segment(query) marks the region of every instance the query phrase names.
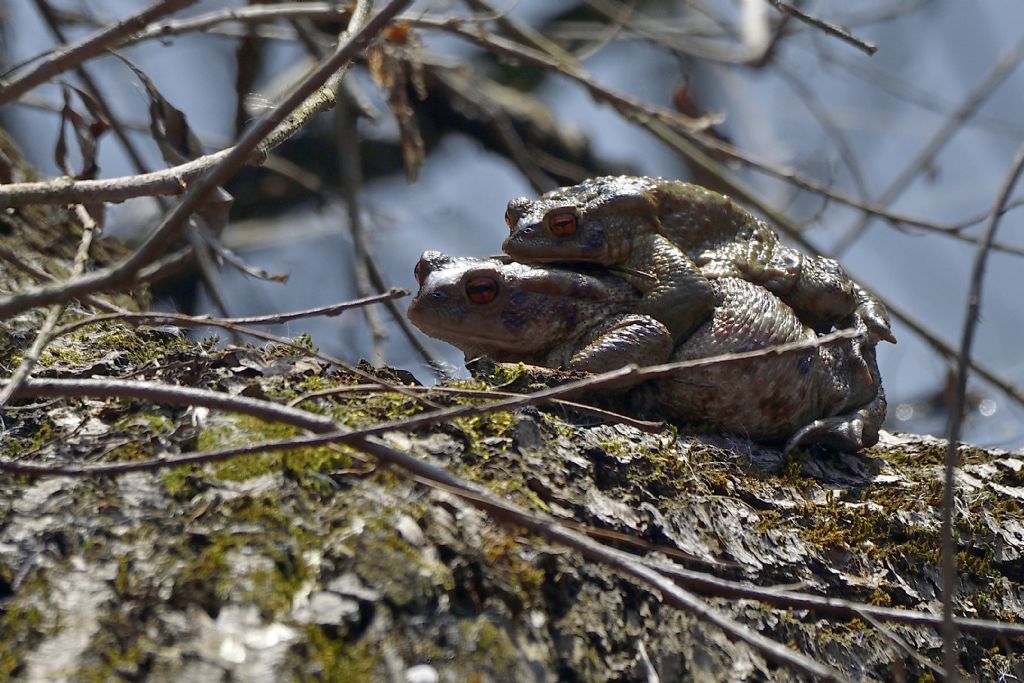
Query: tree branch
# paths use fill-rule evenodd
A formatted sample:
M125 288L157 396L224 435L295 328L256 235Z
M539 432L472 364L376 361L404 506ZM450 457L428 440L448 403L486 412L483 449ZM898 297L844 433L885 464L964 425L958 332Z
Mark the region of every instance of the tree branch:
M196 2L196 0L160 0L147 8L119 22L53 54L30 70L21 75L6 81L0 81L0 105L7 103L56 75L65 71L102 52L119 41L123 37L139 31L155 19L177 11Z
M959 659L956 646L957 628L953 613L956 583L956 560L953 536L953 522L955 487L955 470L958 464L958 450L971 348L980 310L982 285L986 261L1003 210L1024 168L1024 144L1021 144L1015 155L992 210L973 263L964 325L957 366L956 383L950 415L947 447L945 451L942 520L942 594L943 616L943 661L948 681L955 683L958 678L957 666Z

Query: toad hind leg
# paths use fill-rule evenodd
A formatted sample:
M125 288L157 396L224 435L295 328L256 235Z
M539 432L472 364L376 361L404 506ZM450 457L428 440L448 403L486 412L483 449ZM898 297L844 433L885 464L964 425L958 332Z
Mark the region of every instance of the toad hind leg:
M665 326L650 316L631 314L612 321L596 330L587 343L571 357L567 365L570 369L598 373L616 369L632 364L641 366L654 365L666 362L673 349L672 338Z
M886 414L886 401L884 391L877 377L877 369L873 381L878 390L867 403L850 412L816 420L797 431L785 444L784 453L788 454L797 447L813 444L819 444L844 451L855 451L872 446L878 441L878 432Z

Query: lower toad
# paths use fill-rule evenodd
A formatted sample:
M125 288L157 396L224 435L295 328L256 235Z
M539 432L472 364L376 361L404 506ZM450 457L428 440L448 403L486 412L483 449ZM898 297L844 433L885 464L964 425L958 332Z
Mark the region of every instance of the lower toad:
M484 355L502 362L519 361L544 367L600 372L630 364L649 365L759 349L792 342L813 342L817 336L787 305L765 288L738 278L724 277L709 280L715 306L709 318L679 344L656 318L636 312L643 293L610 271L582 271L473 258L453 258L437 252L425 252L415 270L421 288L409 307L409 318L420 329L461 349L468 358ZM840 343L679 371L639 389L640 395L653 397L663 413L680 420L710 422L722 429L760 439L786 440L786 449L816 443L853 451L876 443L886 404L871 346L855 351L850 339ZM864 378L863 363L870 374Z

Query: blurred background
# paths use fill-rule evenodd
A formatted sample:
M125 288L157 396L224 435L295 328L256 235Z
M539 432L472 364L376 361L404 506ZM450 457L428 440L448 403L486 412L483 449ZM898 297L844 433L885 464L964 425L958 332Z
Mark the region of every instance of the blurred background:
M325 305L399 285L414 291L413 265L424 249L479 256L500 253L506 201L597 175L627 173L688 179L736 197L775 224L785 240L839 259L851 275L891 306L898 345L880 344L878 360L890 402L888 428L940 435L947 419L952 348L959 347L975 243L1024 134L1024 5L1013 0L902 0L843 2L546 0L418 2L345 77L340 107L318 116L272 154L264 168L246 168L226 188L235 199L230 216L205 237L213 270L193 267L158 285L159 308L247 316ZM326 51L345 23L327 3L268 5L202 1L168 19L161 35L119 48L119 53L149 78L151 89L122 59L106 54L61 77L85 92L102 96L135 153L110 133L99 139L96 176L105 178L168 167L165 139L150 130L153 97L181 111L196 141L191 156L224 148ZM1024 385L1023 212L1005 213L987 269L973 357L1004 389L972 373L965 442L1016 449L1024 446L1024 408L1004 390ZM461 371L461 353L408 327L401 299L392 310L380 306L334 318L303 319L272 331L290 336L308 331L319 348L352 361L365 358L411 370L423 382ZM4 71L56 45L86 35L144 6L122 0L8 0L2 6ZM0 121L43 175L62 175L55 154L64 103L62 87L47 84L0 111ZM107 207L106 232L137 242L165 210L154 198L140 197ZM72 90L71 107L87 111L86 101ZM70 165L77 169L85 158L72 149Z

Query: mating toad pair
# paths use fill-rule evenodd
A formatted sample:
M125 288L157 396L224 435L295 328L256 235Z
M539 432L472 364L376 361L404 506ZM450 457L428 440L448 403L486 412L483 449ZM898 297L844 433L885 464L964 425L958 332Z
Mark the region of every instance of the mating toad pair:
M510 200L505 218L511 233L502 247L512 261L449 256L426 251L415 268L420 290L408 309L410 320L426 333L459 347L469 358L484 355L499 361L520 361L538 366L600 372L629 364L650 365L752 350L793 342L808 341L835 328L854 328L862 333L855 339L795 352L684 370L646 387L666 415L679 420L710 422L722 429L764 439L787 439L786 449L817 442L850 451L874 444L886 411L873 347L882 339L894 342L885 306L848 277L837 261L819 256L809 257L781 243L772 228L724 196L692 184L660 178L619 176L593 179L547 193L536 200L521 198Z

